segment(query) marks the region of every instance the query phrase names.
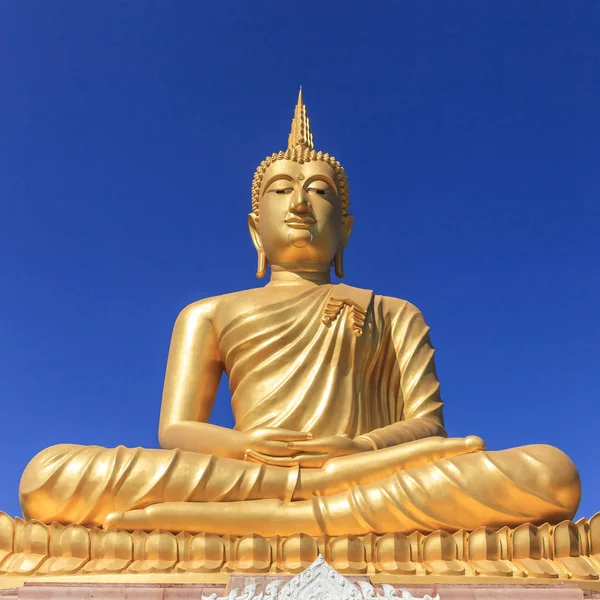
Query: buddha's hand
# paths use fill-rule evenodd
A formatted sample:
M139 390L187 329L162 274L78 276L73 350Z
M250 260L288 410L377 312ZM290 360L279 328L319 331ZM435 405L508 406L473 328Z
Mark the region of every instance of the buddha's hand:
M250 430L242 434L242 441L244 457L247 460L253 460L253 455L263 455L271 457L291 457L298 452L289 445L298 442L304 442L308 440L312 440L313 435L309 432L301 432L280 428L263 427Z
M308 439L288 442L287 449L291 452L286 456L281 455L277 456L259 452L248 452L245 459L255 462L258 462L275 466L281 466L286 467L299 466L303 468L319 468L332 458L374 450L372 444L367 440L358 438L353 439L346 435L341 435L315 439Z

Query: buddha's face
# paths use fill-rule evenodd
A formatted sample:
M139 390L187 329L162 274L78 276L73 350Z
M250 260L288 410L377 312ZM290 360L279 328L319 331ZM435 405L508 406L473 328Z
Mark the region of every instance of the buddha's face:
M264 175L260 192L259 205L260 217L250 214L250 229L256 248L264 252L268 261L274 265L329 265L345 238L339 184L334 169L323 161L312 161L301 164L288 160L278 160L268 167Z

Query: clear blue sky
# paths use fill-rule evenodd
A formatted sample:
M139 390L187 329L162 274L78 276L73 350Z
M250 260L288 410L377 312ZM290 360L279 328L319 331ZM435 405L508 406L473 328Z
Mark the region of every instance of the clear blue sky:
M179 310L196 299L255 286L255 257L246 226L253 169L266 155L285 147L299 84L303 85L318 148L336 155L349 173L355 229L346 257L347 283L412 301L422 310L432 329L449 430L453 435L480 434L492 450L531 443L551 443L567 451L581 470L584 490L580 516L600 511L600 471L598 464L600 337L599 302L600 144L600 4L595 1L549 1L253 2L38 0L0 2L0 330L0 509L16 515L19 476L29 459L47 445L66 443L155 447L162 383L171 329ZM227 388L223 386L212 422L232 425Z

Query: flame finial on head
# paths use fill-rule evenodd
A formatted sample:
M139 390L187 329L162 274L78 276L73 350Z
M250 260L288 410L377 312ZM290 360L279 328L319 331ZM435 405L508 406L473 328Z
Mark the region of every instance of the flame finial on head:
M300 87L297 104L295 109L291 127L291 131L288 140L288 150L301 150L305 149L310 150L314 150L313 136L310 127L310 121L308 117L306 106L304 103L302 87Z
M315 151L312 133L306 107L304 103L302 88L300 89L289 136L287 150L274 153L263 160L256 170L253 178L251 195L252 199L252 211L258 218L259 212L259 202L263 178L267 169L275 162L281 160L289 160L300 164L311 161L321 161L330 165L334 170L338 181L342 207L342 217L347 218L349 206L349 191L347 177L342 165L335 158L328 153L319 152Z

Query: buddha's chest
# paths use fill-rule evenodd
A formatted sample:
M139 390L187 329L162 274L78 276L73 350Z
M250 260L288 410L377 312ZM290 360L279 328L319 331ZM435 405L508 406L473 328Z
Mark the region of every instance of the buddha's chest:
M350 303L335 300L319 302L295 303L291 306L272 305L244 311L220 329L218 341L220 357L233 386L240 380L261 372L262 377L251 377L263 387L266 381L280 376L295 380L310 379L318 372L320 376L327 376L333 383L365 375L366 371L375 367L386 344L386 328L371 314Z

